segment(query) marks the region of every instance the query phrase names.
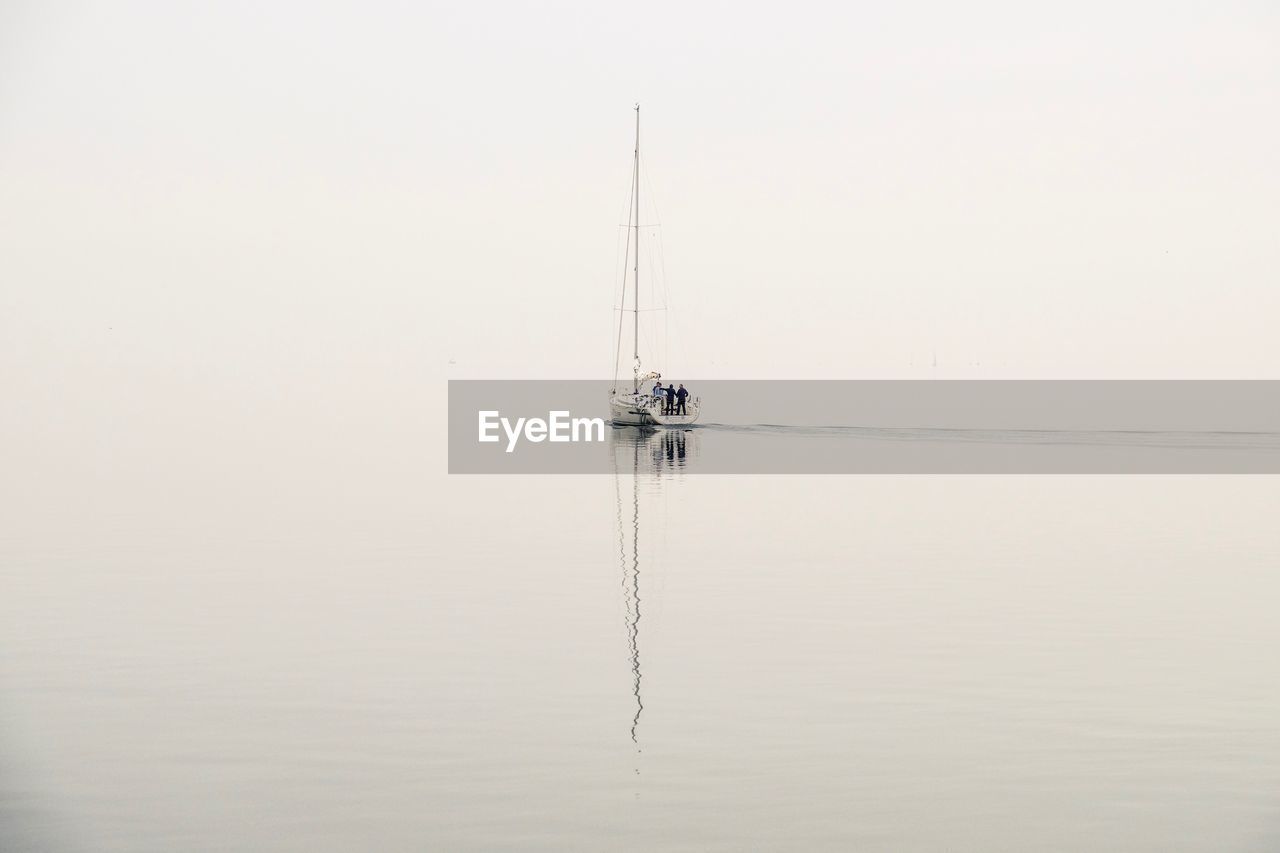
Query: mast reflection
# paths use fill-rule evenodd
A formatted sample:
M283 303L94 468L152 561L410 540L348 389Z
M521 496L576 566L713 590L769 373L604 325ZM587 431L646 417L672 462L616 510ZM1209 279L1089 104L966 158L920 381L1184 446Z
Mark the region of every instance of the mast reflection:
M639 587L639 536L640 532L639 509L639 444L633 446L631 511L629 523L630 528L631 548L628 556L620 516L619 525L623 579L624 602L626 611L627 635L636 708L630 730L631 740L638 744L637 732L643 708L641 689L642 674L640 667L639 634L641 615L641 599Z
M639 751L638 735L641 717L644 710L640 645L640 626L642 615L642 599L639 582L641 565L640 553L640 488L642 479L653 485L673 476L683 474L696 455L698 434L693 430L615 427L611 433L612 455L614 464L619 566L621 573L629 659L635 708L629 731L631 739ZM630 498L628 507L624 495L623 476L630 474Z

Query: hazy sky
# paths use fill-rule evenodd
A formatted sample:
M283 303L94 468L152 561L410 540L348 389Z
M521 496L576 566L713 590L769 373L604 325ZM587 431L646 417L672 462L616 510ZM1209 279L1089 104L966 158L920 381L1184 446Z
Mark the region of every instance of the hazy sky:
M443 377L606 376L610 373L617 229L630 171L633 101L643 102L649 180L660 212L672 308L671 375L746 377L983 376L1280 377L1280 110L1280 11L1269 3L936 4L228 4L7 2L0 9L0 359L18 400L119 385L147 395L216 386L232 397L310 385L358 395L433 395Z
M270 693L241 692L246 677L283 689L314 682L343 694L316 718L364 720L359 690L381 679L394 688L393 732L405 733L401 684L440 694L453 666L485 671L474 656L440 655L438 637L518 639L520 654L570 661L515 631L542 599L564 606L556 578L616 584L592 554L614 553L613 491L573 478L446 478L445 378L601 378L601 416L612 354L618 235L632 159L632 103L643 103L646 162L661 224L671 308L670 379L924 377L1280 377L1280 3L522 3L0 0L0 559L0 612L23 673L0 707L39 724L0 731L11 802L39 821L61 785L90 823L151 789L186 804L157 825L226 813L204 794L244 771L255 777L227 801L251 816L320 789L277 785L274 766L226 760L277 717L234 715ZM693 477L710 489L672 499L672 545L698 530L697 568L715 570L796 542L812 569L817 529L861 539L868 569L830 562L860 595L898 552L935 563L957 518L969 524L942 576L960 584L1003 564L1023 575L1032 533L1050 571L1091 552L1054 546L1064 538L1115 544L1097 565L1160 569L1159 598L1120 586L1111 603L1189 601L1229 612L1213 636L1274 638L1266 594L1251 595L1276 491L1271 485L1159 487L1153 511L1144 488L1093 496L1076 485L902 482L725 486ZM202 753L190 744L201 683L222 699L199 706L234 749ZM1231 564L1208 596L1184 578L1222 553ZM111 736L138 708L161 720L140 742ZM90 691L106 725L85 721L61 685ZM69 775L14 775L14 749ZM187 788L139 772L171 758ZM529 621L567 637L576 616ZM114 800L75 780L120 780ZM718 552L716 526L749 532ZM556 556L546 574L523 554ZM783 565L772 559L751 602ZM391 671L408 659L441 670ZM524 709L508 729L529 739ZM249 803L264 778L279 791ZM804 582L786 587L800 614ZM1190 562L1163 560L1173 542ZM517 620L493 632L514 602Z

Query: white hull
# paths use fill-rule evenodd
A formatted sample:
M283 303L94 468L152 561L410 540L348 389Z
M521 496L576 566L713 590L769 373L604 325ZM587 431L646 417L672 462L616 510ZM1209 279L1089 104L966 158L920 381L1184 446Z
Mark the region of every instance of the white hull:
M693 424L699 416L699 399L689 399L686 404L687 415L663 415L664 402L648 395L621 394L610 397L610 406L613 424L635 426L679 426Z

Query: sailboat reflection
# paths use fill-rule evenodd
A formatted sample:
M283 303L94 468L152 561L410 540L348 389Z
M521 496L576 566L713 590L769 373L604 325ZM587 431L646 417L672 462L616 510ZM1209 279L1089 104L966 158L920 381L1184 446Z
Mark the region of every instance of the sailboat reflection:
M611 431L610 437L613 453L615 475L631 467L634 473L657 475L658 479L665 475L683 473L691 469L697 458L701 431L695 428L683 429L672 428L658 429L629 426L615 426Z
M619 558L625 611L627 640L635 708L630 727L630 738L639 748L638 732L643 709L640 634L642 596L640 590L640 522L641 482L645 482L647 490L658 485L664 479L683 474L697 454L698 436L695 430L663 429L659 430L631 427L616 427L611 434L612 454L614 466ZM630 475L630 506L624 507L624 477Z

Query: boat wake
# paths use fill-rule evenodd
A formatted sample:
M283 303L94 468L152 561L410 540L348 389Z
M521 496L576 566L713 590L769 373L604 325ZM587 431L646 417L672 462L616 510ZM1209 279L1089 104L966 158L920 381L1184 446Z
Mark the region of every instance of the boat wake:
M702 431L776 436L780 438L846 438L873 441L1042 445L1064 445L1209 449L1280 450L1280 432L1103 430L1047 429L992 429L913 427L875 427L847 425L726 424L713 422L689 425L684 428Z

